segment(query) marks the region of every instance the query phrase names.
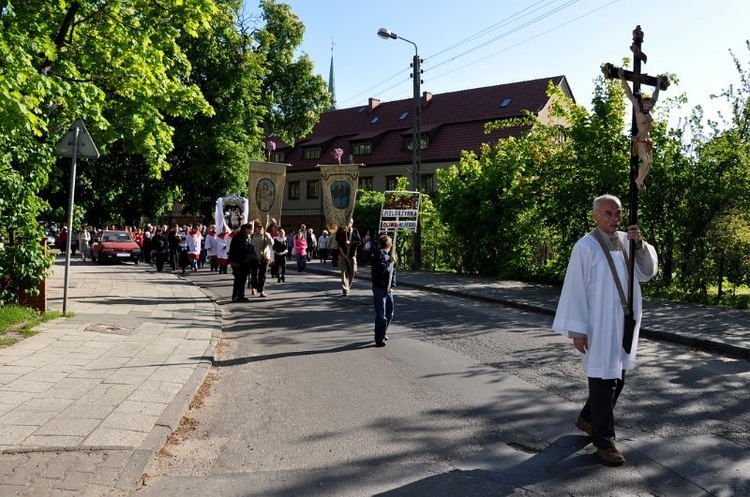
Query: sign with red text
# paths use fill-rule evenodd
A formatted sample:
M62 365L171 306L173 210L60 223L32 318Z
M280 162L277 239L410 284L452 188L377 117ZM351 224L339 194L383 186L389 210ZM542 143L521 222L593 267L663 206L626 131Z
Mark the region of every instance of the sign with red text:
M398 191L385 191L381 211L379 227L379 233L404 231L416 232L418 228L418 221L421 196L420 192Z

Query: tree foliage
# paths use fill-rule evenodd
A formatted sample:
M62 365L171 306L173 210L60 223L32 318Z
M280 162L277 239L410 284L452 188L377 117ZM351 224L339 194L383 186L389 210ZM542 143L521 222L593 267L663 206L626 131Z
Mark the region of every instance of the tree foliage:
M566 123L565 127L536 124L526 134L483 146L480 155L464 154L459 165L440 171L439 212L453 239L454 250L448 259L454 269L488 275L561 282L572 244L593 226L590 213L593 197L606 193L618 195L628 210L628 172L630 157L629 110L619 81L597 81L590 112L564 98L554 86L548 90L555 103L553 115ZM709 121L709 130L703 128L700 109L696 109L693 119L677 128L667 129L668 109L685 99L679 96L658 110L651 132L654 143L654 165L647 181L648 189L639 194L639 225L659 252L661 275L649 291L705 300L710 288L721 287L725 281L735 286L750 282L750 223L750 76L735 57L742 85L730 87L719 95L729 100L731 115L721 124Z
M517 127L520 123L526 131L493 144L483 144L479 155L465 152L459 165L438 172L440 183L438 206L439 218L446 224L453 249L447 262L459 271L505 277L529 277L549 262L550 251L558 245L550 229L550 218L546 214L552 204L569 205L557 199L558 191L552 188L552 180L562 174L570 175L570 168L559 162L574 152L564 138L567 131L558 126L542 127L530 116L523 122L500 122L499 126ZM572 102L561 102L561 106L570 106Z
M313 66L307 54L296 55L304 33L304 26L285 4L264 0L260 5L261 13L255 18L240 17L241 1L227 2L220 14L213 18L205 35L185 41L184 48L192 64L191 79L200 89L215 111L215 115L176 120L175 152L171 155L173 167L167 178L169 183L179 186L185 210L205 219L211 217L216 198L229 194L245 194L247 190L248 165L251 160L265 160L266 144L269 136L274 135L286 140L309 133L330 100L326 85L321 77L313 74Z
M3 126L0 143L0 234L7 248L0 254L4 295L14 295L21 280L34 287L50 263L35 244L42 234L37 218L62 214L58 206L67 205L69 159L55 159L54 148L75 119L83 119L103 157L97 160L79 160L76 197L87 221L98 225L132 223L162 215L175 199L186 200L193 212L203 212L218 195L245 190L248 158L260 158L267 133L295 137L309 131L330 98L321 77L312 75L312 64L306 55L294 56L302 38L303 26L286 5L263 0L258 25L251 30L237 19L242 7L240 0L73 0L0 0L0 120ZM33 239L20 256L7 246L13 232L15 241Z
M21 2L5 0L0 3L0 120L3 126L0 142L1 169L0 196L4 201L0 211L0 235L7 246L2 254L3 303L17 297L20 288L34 288L52 262L43 255L39 242L42 232L37 220L49 206L37 197L50 180L56 182L63 178L54 156L55 146L76 118L85 120L102 152L118 141L123 148L142 154L152 174L157 175L167 167L166 157L171 147L171 129L164 120L165 115L187 115L211 111L197 88L181 80L189 66L176 41L182 36L192 36L214 13L212 0L176 0L156 3L145 0L113 0L106 2L80 0L51 2L38 0ZM60 188L53 184L52 192Z
M379 226L381 209L384 197L383 192L359 189L357 193L354 212L353 216L355 220L355 224L361 235L363 235L368 231L375 236L379 231Z
M265 29L255 31L253 38L257 44L254 50L262 58L265 71L262 78L262 89L260 107L265 110L264 128L266 135L273 134L290 144L309 133L317 122L320 113L329 107L331 95L327 91L327 85L321 76L313 76L313 62L306 53L296 55L304 35L304 25L292 11L288 5L270 0L261 0L262 19L265 23Z

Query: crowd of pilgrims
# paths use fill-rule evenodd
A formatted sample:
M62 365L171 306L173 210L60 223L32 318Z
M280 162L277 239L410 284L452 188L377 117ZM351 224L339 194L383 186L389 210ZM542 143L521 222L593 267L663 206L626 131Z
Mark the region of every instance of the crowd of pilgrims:
M218 233L215 226L198 223L190 225L174 223L171 227L167 225L156 226L149 224L142 228L127 226L121 228L110 226L100 229L89 226L74 234L71 240L71 255L75 256L77 251L83 261L91 258L91 247L104 231L111 230L127 231L141 249L141 262L155 265L157 270L161 272L166 264L174 271L197 271L207 265L213 273L227 274L230 266L230 241L241 229L231 231L225 224ZM339 252L335 237L325 230L317 237L312 227L301 224L298 230L290 229L288 233L273 221L268 226L264 226L255 219L253 231L249 238L261 263L259 268L247 276L253 277L246 287L252 288L252 295L266 296L259 279L264 280L269 267L271 276L281 283L285 281L286 261L295 261L297 273L305 274L307 262L314 259L326 264L329 259L335 267L338 263ZM371 237L369 231L363 238L358 258L362 264L367 265L371 256ZM68 229L63 228L58 237L58 246L64 251Z

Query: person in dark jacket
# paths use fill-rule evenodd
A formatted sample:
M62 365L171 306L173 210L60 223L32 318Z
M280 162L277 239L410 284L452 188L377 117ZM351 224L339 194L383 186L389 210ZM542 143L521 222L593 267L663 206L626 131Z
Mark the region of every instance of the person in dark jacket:
M163 233L161 228L157 228L156 233L153 238L152 243L153 249L155 252L155 258L156 270L162 273L164 264L168 257L169 247L167 237Z
M378 240L378 249L374 251L371 272L372 287L375 316L375 324L374 333L376 347L384 347L388 338L387 329L394 316L394 305L393 290L396 285L396 272L393 257L391 253L392 245L392 238L386 234L382 234Z
M243 224L231 240L229 251L229 260L234 278L232 297L232 302L246 302L250 300L245 297L245 288L251 268L250 260L253 249L249 239L253 229L252 224Z
M286 257L289 250L287 244L285 231L283 229L279 229L273 243L275 273L277 278L277 282L280 283L285 281L285 275Z
M178 263L179 251L179 246L180 240L179 235L180 231L177 223L174 223L171 229L166 233L166 237L168 242L169 247L168 254L168 261L172 270L176 269Z

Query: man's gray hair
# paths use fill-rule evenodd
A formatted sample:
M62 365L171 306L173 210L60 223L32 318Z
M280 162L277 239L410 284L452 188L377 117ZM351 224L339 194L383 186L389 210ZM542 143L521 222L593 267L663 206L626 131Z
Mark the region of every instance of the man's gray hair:
M601 203L607 200L611 200L616 202L621 209L622 205L619 198L613 195L606 194L598 197L594 200L593 205L593 212L599 213L599 207Z

